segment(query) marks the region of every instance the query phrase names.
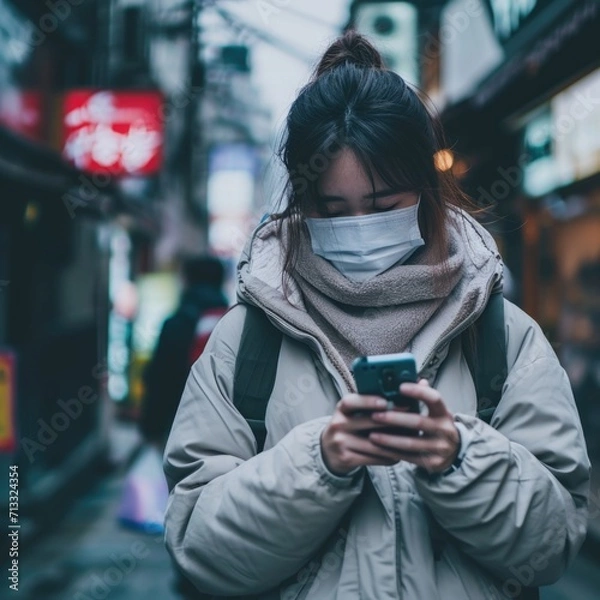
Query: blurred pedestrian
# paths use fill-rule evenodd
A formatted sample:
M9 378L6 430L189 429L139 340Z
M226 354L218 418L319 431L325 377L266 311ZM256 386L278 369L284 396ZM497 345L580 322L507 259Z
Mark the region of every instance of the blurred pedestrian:
M182 265L183 283L184 287L180 303L174 314L167 319L163 325L154 353L144 372L145 393L142 405L140 428L145 439L162 447L169 433L191 366L200 354L217 320L225 313L228 302L222 290L225 276L224 266L220 260L211 256L201 256L185 258Z
M171 492L166 518L166 547L202 597L305 598L312 600L534 598L538 587L555 581L572 561L585 537L590 463L568 379L537 323L501 295L502 264L492 236L467 213L468 204L449 171L435 169L435 154L445 147L440 130L419 97L397 74L384 68L380 54L362 36L349 31L326 51L310 83L301 90L288 115L282 155L289 177L287 205L256 229L238 266L238 304L219 322L202 357L192 368L165 451L165 471ZM402 385L401 392L421 402L421 415L380 407L381 398L357 394L350 367L355 357L404 352L414 353L421 381ZM506 365L495 380L479 377L483 367L500 359ZM497 308L491 327L479 325L492 305ZM498 397L496 406L478 391L486 386ZM399 428L395 432L377 432L383 427Z

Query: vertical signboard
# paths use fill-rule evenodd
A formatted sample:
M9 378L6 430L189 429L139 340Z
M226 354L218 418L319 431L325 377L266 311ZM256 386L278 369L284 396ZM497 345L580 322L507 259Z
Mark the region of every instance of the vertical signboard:
M480 82L504 62L505 56L504 50L494 34L481 0L453 0L445 5L440 16L439 40L441 59L441 86L445 101L449 104L457 103L473 94ZM432 51L432 41L426 39L424 49L424 61Z
M256 148L243 142L216 144L212 149L209 160L208 207L210 217L209 244L211 251L225 258L237 258L253 225L253 211L257 164Z
M131 283L130 279L131 271L131 242L127 232L119 228L114 228L110 244L109 279L109 296L112 306L109 316L108 327L108 350L107 354L108 370L108 394L114 401L123 402L127 399L129 391L129 375L128 371L130 362L131 316L121 309L123 305L122 294L129 294Z
M15 419L15 367L16 361L15 356L12 352L0 350L0 452L12 452L16 446Z
M524 177L523 186L526 193L534 197L541 196L553 190L594 175L600 171L600 108L595 99L600 97L600 68L556 95L545 105L537 110L528 118L523 131L524 154L528 158L524 165Z
M401 75L406 81L412 84L419 84L419 74L417 58L417 33L418 13L417 9L413 4L406 2L359 2L354 5L354 25L356 30L367 36L375 44L382 54L387 67Z

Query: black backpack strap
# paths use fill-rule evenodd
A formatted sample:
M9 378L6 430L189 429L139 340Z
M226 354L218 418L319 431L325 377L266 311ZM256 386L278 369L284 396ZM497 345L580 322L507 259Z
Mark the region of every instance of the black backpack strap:
M247 311L235 365L233 392L233 403L247 421L253 432L257 442L259 452L263 451L266 435L265 418L267 405L273 389L277 370L278 358L283 334L269 321L264 312L256 307L247 305Z
M478 402L478 417L486 423L490 423L494 412L500 401L502 393L502 389L507 376L506 340L505 333L504 302L502 290L492 293L482 314L475 324L475 339L471 341L463 341L466 348L465 356L475 385Z

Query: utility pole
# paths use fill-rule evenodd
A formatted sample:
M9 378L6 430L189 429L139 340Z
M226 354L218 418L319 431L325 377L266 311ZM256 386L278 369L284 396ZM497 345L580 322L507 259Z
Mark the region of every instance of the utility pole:
M207 215L205 207L199 205L198 190L199 185L205 176L205 162L201 151L203 146L202 141L203 134L200 124L200 114L205 78L205 69L201 54L202 50L200 20L203 7L203 0L190 0L190 14L189 33L190 37L188 75L188 96L190 100L185 108L185 134L184 143L185 153L184 157L185 163L184 175L185 179L185 199L186 209L200 221L204 232L204 240L207 240L208 228Z

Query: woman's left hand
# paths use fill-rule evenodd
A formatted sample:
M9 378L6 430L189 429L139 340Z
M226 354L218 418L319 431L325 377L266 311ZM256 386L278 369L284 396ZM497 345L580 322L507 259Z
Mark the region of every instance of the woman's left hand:
M373 431L369 434L369 439L376 445L403 452L401 459L416 464L430 473L443 472L451 466L456 458L460 448L461 439L452 414L447 408L439 392L429 386L427 380L422 379L417 383L403 383L400 388L401 394L418 399L427 405L429 413L425 415L399 411L395 409L373 413L372 419L379 422L386 427L397 427L413 429L423 434L414 437Z

